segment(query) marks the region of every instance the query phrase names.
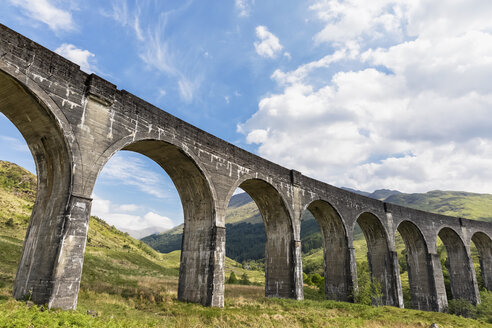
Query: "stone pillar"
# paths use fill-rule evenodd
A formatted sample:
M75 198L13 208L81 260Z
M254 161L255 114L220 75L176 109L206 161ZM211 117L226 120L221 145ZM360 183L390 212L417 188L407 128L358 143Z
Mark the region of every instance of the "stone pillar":
M216 307L224 307L224 294L225 272L225 253L226 231L226 227L215 227L212 236L211 254L209 271L210 272L209 276L207 298L209 300L206 305ZM215 246L213 244L215 240Z
M302 249L300 240L293 240L293 252L292 250L293 257L293 278L294 276L293 282L294 286L293 287L293 298L297 300L304 300L303 285L303 281L302 258Z
M346 296L348 296L348 301L353 302L355 301L355 295L357 295L358 291L357 265L356 261L355 252L355 248L353 247L353 243L351 242L349 246L349 264L348 262L349 269L349 273L348 282L349 286L347 292L350 293Z
M89 226L89 221L92 199L85 197L72 194L69 205L69 212L66 214L63 229L63 233L57 260L55 264L53 280L53 292L50 298L49 303L49 308L75 309L77 305L78 293L79 291L86 243Z
M478 281L477 283L476 273L474 268L473 259L469 250L467 250L466 255L467 253L467 258L468 266L467 264L468 273L471 279L470 280L471 285L470 288L472 292L470 294L468 298L468 300L472 302L471 303L476 305L477 304L481 303L480 295L478 287Z
M432 307L432 311L445 312L448 306L448 303L444 281L441 264L440 258L439 254L429 253L428 256L428 268L430 279L433 283L431 285L432 290L430 292Z
M392 295L395 301L394 307L395 306L399 307L404 309L403 295L402 291L400 275L398 257L397 252L393 251L390 251L389 254L390 254L390 258L392 261L392 272L394 279L393 278L394 284L394 286L392 286Z
M475 304L480 303L480 299L474 271L471 256L467 256L466 252L457 255L456 252L448 251L449 267L448 269L450 277L451 291L454 299L463 299Z
M88 229L88 223L92 200L82 196L70 195L64 214L53 218L39 217L34 209L30 224L27 233L22 256L14 285L13 296L18 299L29 298L38 305L48 303L50 308L72 309L76 308L82 270L83 259ZM57 204L62 205L62 201Z
M215 227L210 228L206 222L199 221L185 222L182 240L182 246L178 290L178 299L181 301L199 303L205 306L210 306L223 307L224 303L224 285L225 239L225 227Z

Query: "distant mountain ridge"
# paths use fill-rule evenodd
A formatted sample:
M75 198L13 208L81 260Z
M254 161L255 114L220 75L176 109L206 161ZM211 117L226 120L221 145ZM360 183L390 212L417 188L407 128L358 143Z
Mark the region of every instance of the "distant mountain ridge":
M341 188L368 197L403 206L441 214L491 222L492 218L492 195L457 191L430 191L426 193L419 193L407 194L396 190L382 189L376 190L372 193L348 188ZM226 253L228 257L240 262L247 260L258 260L264 257L265 234L262 218L254 202L248 194L240 193L232 197L226 213ZM180 249L181 245L182 225L166 232L141 238L143 241L156 250L165 253ZM304 253L322 247L321 233L317 224L310 212L306 211L301 226L301 233L302 249ZM361 234L357 233L358 237L363 238Z
M340 188L354 193L355 193L368 197L376 199L383 201L385 200L389 197L393 195L396 195L403 194L399 191L395 190L383 189L375 190L375 191L371 193L363 191L353 189L351 188L344 187Z

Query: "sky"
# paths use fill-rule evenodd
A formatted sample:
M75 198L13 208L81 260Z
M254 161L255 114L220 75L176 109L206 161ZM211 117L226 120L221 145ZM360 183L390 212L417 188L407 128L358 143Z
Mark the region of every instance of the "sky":
M484 0L394 0L364 0L257 1L253 0L187 1L125 0L116 1L76 0L5 0L0 3L0 22L80 65L82 70L94 73L172 114L216 136L286 167L331 184L369 191L385 188L408 192L424 192L437 189L492 193L492 21L492 2ZM183 215L178 195L169 177L152 161L135 153L119 152L108 163L99 176L94 192L93 213L119 228L140 229L158 225L162 230L182 223ZM22 136L4 116L0 116L0 159L16 162L34 172L32 158Z

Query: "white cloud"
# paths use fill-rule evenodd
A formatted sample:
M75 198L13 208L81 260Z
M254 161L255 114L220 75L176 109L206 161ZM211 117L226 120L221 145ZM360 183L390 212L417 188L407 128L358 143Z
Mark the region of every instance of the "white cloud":
M276 70L271 76L283 90L267 96L259 101L258 111L246 122L238 126L238 130L246 135L246 142L259 144L259 154L277 162L333 184L368 190L388 188L411 192L439 189L450 189L492 193L492 174L488 168L492 163L492 86L489 82L492 71L492 3L477 1L455 1L451 3L437 3L430 1L328 1L317 2L311 8L325 25L314 37L314 43L329 42L334 50L320 59L303 64L291 71Z
M126 156L120 153L118 153L112 157L104 167L100 174L100 179L116 180L121 184L133 186L137 187L141 191L157 198L166 198L170 195L161 188L164 184L158 173L155 172L146 168L144 162L137 158Z
M235 6L238 11L240 17L248 17L250 13L251 7L250 9L250 4L248 0L235 0Z
M70 12L56 7L51 1L47 0L9 0L11 4L12 4L23 9L25 15L32 19L40 21L46 24L54 31L69 31L74 29L75 25Z
M406 18L406 8L411 5L412 0L386 0L364 1L350 0L346 1L334 0L318 1L310 7L316 14L321 21L325 22L325 26L320 32L315 35L314 40L319 43L324 42L332 42L340 44L356 40L360 41L366 37L368 42L377 39L401 38L403 33L403 24Z
M277 37L269 31L267 27L261 25L256 27L256 35L259 41L254 42L254 44L257 54L263 57L271 58L275 58L277 55L283 48L279 41Z
M111 201L100 198L94 194L93 198L91 214L99 217L104 220L109 224L114 226L119 229L140 230L153 227L158 227L162 231L170 229L174 226L173 221L167 217L158 214L151 211L149 211L143 215L133 214L139 208L132 204L113 204Z
M88 73L94 72L96 67L92 63L95 56L94 54L87 50L80 49L75 46L71 44L64 43L54 51L62 56L79 65L82 70Z

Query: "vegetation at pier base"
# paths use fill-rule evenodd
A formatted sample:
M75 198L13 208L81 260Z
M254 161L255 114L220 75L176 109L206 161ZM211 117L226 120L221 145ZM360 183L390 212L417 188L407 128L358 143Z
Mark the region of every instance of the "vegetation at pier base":
M176 251L166 254L159 253L140 241L134 239L112 227L99 218L91 218L80 293L77 311L48 310L45 306L37 306L28 301L16 301L10 297L34 196L20 183L29 177L35 186L35 178L29 173L10 163L0 162L0 175L4 175L6 165L22 173L0 182L0 327L243 327L428 327L434 322L440 327L492 327L492 293L482 292L482 305L472 307L459 301L450 303L455 314L471 315L474 319L449 314L418 311L383 306L379 307L324 300L324 289L320 288L322 279L315 264L309 274L311 283L305 285L305 301L299 301L264 297L264 277L262 261L247 261L241 264L231 259L226 259L226 279L234 273L237 280L252 284L225 284L225 307L221 309L177 301L177 292L180 252ZM320 255L316 249L305 258L313 260ZM364 244L357 244L363 252ZM16 183L11 183L10 179L15 179Z

